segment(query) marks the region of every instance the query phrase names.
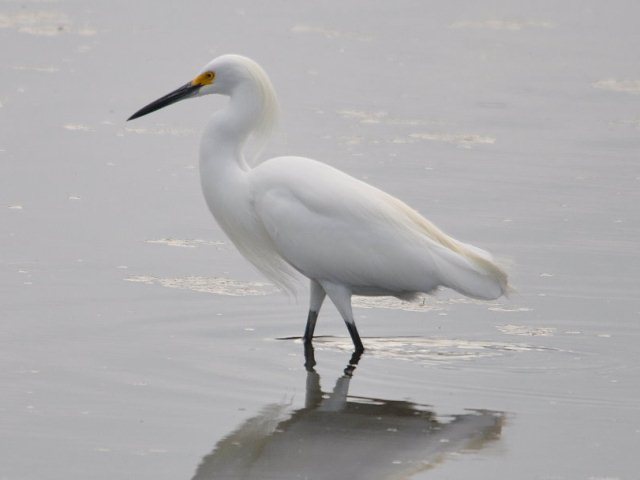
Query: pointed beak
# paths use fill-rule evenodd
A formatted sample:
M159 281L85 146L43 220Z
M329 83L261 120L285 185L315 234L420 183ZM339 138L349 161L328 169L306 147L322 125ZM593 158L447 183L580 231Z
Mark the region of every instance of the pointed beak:
M148 114L184 99L194 96L202 86L201 84L194 84L194 82L189 82L168 94L140 109L126 120L129 121Z

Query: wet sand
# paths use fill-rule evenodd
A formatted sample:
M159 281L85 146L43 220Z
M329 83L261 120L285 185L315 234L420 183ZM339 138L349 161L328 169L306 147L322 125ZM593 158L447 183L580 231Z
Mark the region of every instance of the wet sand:
M640 65L637 60L639 6L633 2L454 2L436 7L420 2L230 3L80 2L0 1L0 133L0 386L0 480L230 478L402 478L637 479L640 438L640 163ZM490 250L507 265L518 293L495 302L475 302L445 291L410 305L393 299L356 299L357 322L367 350L350 378L343 373L351 354L346 328L329 302L318 320L314 370L307 371L300 336L306 317L306 284L295 299L280 295L240 256L211 219L201 195L197 167L198 133L210 112L224 104L223 98L184 102L129 124L124 121L133 111L189 80L211 57L231 52L249 55L266 67L280 96L283 126L265 154L300 154L325 161L403 199L453 236Z

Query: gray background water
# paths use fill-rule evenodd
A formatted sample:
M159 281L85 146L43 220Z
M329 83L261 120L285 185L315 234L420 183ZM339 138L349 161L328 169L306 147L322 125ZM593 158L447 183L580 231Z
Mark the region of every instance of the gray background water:
M640 436L639 333L640 309L640 119L639 4L633 1L305 2L0 1L0 391L0 479L227 478L414 478L638 479ZM416 306L381 300L355 309L367 351L351 380L340 378L351 353L343 322L328 303L318 324L317 374L304 371L301 343L275 339L301 334L306 316L306 291L296 301L272 292L227 241L208 213L198 188L197 149L200 127L223 98L184 102L127 125L124 120L138 108L187 81L211 58L230 51L250 56L266 67L279 94L283 113L281 133L268 148L268 154L301 154L325 161L402 198L452 235L490 250L507 263L518 294L493 303L470 302L445 292Z

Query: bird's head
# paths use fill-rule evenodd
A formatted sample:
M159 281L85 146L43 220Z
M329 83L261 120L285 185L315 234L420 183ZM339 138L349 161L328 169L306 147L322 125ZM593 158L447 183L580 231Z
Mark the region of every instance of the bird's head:
M251 82L255 84L257 75L268 79L260 67L253 60L237 55L223 55L213 60L203 67L193 79L184 85L144 107L132 115L128 120L132 120L148 114L184 99L213 94L231 95L236 88L246 82Z

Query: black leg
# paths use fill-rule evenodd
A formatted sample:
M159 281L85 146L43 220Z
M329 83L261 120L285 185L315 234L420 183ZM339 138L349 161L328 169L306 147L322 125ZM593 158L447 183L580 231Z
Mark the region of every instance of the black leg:
M305 344L311 344L313 337L317 319L326 294L322 286L316 280L310 279L310 294L309 311L303 340Z
M318 317L318 312L310 310L308 316L304 335L303 340L305 344L311 344L313 337L317 319Z
M353 323L346 321L346 325L353 342L355 348L355 352L360 354L364 351L364 347L361 340L356 327L355 323Z
M314 349L312 344L309 340L309 343L305 342L304 347L305 362L304 366L308 372L314 372L314 368L316 364Z
M355 351L352 356L347 366L344 370L344 374L348 376L352 376L355 369L359 362L362 355L362 352Z
M351 299L352 293L349 288L343 285L327 282L323 282L321 286L332 301L340 313L347 327L356 351L357 353L361 353L365 350L357 330L353 316L351 304Z

